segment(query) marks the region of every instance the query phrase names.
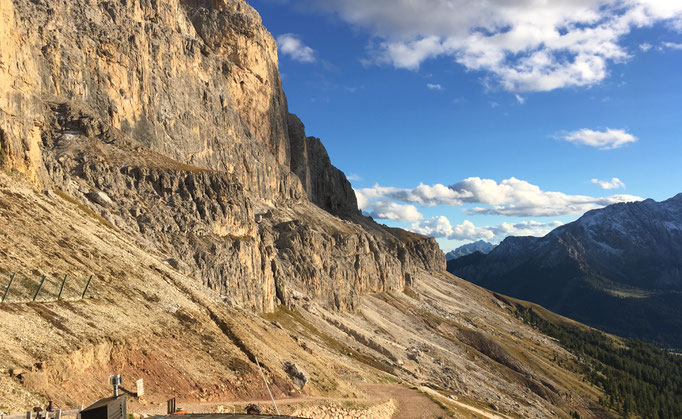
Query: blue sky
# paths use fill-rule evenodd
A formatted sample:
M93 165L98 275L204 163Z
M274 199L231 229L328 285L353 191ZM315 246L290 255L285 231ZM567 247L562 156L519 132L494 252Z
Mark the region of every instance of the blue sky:
M575 220L586 210L638 198L666 199L682 191L682 4L660 0L572 0L544 6L540 0L512 1L490 0L500 7L479 10L464 0L373 0L254 0L249 3L259 11L267 28L278 41L281 73L291 112L302 118L308 135L321 137L334 164L349 176L364 211L379 222L435 236L445 251L481 238L496 243L508 235L542 235L559 224Z

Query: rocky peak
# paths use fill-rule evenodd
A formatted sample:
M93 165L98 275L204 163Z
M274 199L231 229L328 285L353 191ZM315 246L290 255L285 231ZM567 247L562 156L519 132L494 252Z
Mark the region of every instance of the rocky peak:
M461 246L454 250L447 253L446 256L446 260L451 260L477 252L480 252L486 254L491 252L496 246L483 240L479 240L474 242Z
M320 139L315 137L306 137L305 126L295 114L289 114L288 119L291 154L290 168L298 176L301 181L310 201L331 213L343 216L360 215L355 194L344 173L333 166L326 150Z

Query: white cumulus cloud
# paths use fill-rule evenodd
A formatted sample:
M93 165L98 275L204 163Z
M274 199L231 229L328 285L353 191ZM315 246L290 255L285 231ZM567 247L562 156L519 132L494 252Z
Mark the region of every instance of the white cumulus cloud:
M587 211L620 202L640 201L639 197L627 195L616 195L608 197L593 197L581 195L570 195L559 192L544 191L538 186L513 177L502 181L498 183L494 180L471 177L451 186L451 188L461 194L470 193L470 197L464 198L464 202L486 204L488 207L476 207L469 210L470 214L492 214L527 217L568 215L581 214Z
M304 44L300 37L291 33L283 34L277 37L276 41L280 53L289 57L296 61L307 63L311 63L316 61L315 52L312 48Z
M468 220L464 220L461 224L452 225L447 217L439 216L418 221L412 224L408 229L414 232L436 238L444 238L450 240L470 241L483 240L498 242L508 236L544 236L552 230L562 225L561 221L556 221L545 223L534 221L526 221L518 223L503 223L498 225L478 227Z
M421 183L415 188L411 189L390 187L386 187L376 184L370 188L363 188L355 190L356 195L360 208L364 210L373 201L389 199L393 201L398 201L427 207L443 205L452 206L459 206L463 204L463 198L471 196L470 192L466 191L460 192L442 184L426 185Z
M365 206L363 210L367 212L369 216L377 219L381 219L397 221L412 222L418 221L423 219L423 215L418 210L415 206L407 204L400 204L393 202L381 201L377 201Z
M467 69L485 72L497 85L514 92L544 91L573 86L590 86L598 83L608 76L609 63L626 61L631 57L622 41L633 29L651 26L659 22L667 23L671 28L682 29L682 2L671 0L573 0L557 1L535 0L492 0L479 2L467 0L308 0L319 7L336 14L346 21L371 33L377 40L369 47L370 61L392 65L398 68L417 70L424 61L446 55Z
M465 220L459 225L452 226L447 217L443 216L434 217L412 224L408 230L421 234L437 238L446 238L452 240L474 240L483 239L490 240L494 238L494 233L487 228L479 228L469 221Z
M610 180L606 180L592 179L591 182L597 185L603 189L608 189L606 190L624 188L626 187L625 183L618 178L614 177Z
M376 211L378 203L383 209L388 202L409 204L417 213L416 205L423 207L446 206L457 207L467 204L484 204L467 210L469 214L492 214L522 217L544 217L566 215L579 215L590 210L621 202L641 201L640 197L629 195L616 195L604 197L594 197L582 195L570 195L559 192L544 191L538 186L513 177L500 182L490 179L483 179L476 177L471 177L449 186L440 184L428 185L421 184L412 189L381 186L377 184L370 188L355 189L360 208L367 213L378 215L383 212ZM385 217L393 220L399 219L393 216L393 218Z
M604 150L619 148L627 144L639 141L636 137L622 129L606 129L606 131L597 131L589 129L582 129L557 136L557 138L570 142L598 148Z

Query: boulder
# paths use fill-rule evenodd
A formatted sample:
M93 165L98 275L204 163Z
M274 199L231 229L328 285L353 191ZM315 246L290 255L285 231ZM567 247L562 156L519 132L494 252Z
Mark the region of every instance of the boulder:
M92 191L86 195L91 201L95 203L104 207L111 207L115 204L111 199L106 193L99 191Z
M254 404L248 404L245 409L245 413L249 415L260 415L262 412L261 408L258 405Z
M302 389L306 385L309 380L309 374L299 366L296 364L288 361L283 364L283 368L297 388Z

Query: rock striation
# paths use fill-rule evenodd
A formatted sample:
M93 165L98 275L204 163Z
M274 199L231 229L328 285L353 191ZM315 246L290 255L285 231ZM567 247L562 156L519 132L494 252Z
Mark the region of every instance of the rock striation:
M317 301L338 309L355 310L360 294L403 289L420 270L444 270L444 257L434 240L381 226L360 214L352 187L342 172L333 166L321 140L306 135L303 123L289 111L279 75L276 42L262 25L258 13L243 0L93 1L0 0L1 43L0 48L0 167L20 172L38 188L59 190L99 216L115 230L135 240L142 248L163 254L171 266L190 275L222 296L226 303L256 311L272 311L279 303L291 306Z

